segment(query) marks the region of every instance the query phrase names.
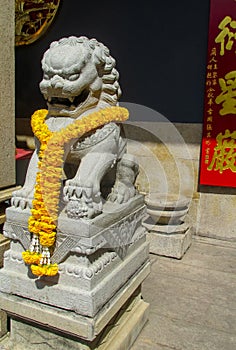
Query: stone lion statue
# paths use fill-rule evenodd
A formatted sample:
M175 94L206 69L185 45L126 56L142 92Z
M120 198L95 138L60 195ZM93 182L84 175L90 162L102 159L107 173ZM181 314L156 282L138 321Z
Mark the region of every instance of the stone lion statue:
M76 37L72 36L52 43L42 58L43 79L40 83L40 89L47 103L48 109L48 114L46 118L46 123L49 129L53 132L60 130L77 120L95 111L117 105L121 92L120 86L118 81L119 75L115 67L115 60L111 56L107 47L95 40L84 37ZM126 202L137 194L134 184L138 171L138 166L134 158L126 153L126 141L122 135L121 127L113 121L75 140L67 145L66 158L64 164L63 199L61 205L66 206L67 216L73 218L92 218L102 212L104 200L121 203ZM38 165L39 142L36 138L36 149L31 159L28 169L24 186L21 190L14 192L12 200L12 206L23 209L31 208Z

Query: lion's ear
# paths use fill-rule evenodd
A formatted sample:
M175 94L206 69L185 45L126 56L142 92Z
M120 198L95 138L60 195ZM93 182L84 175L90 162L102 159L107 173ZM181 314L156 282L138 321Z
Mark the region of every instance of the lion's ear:
M104 51L100 46L96 46L94 49L93 53L93 57L95 65L98 66L104 66L106 62L106 58L107 58L105 53Z

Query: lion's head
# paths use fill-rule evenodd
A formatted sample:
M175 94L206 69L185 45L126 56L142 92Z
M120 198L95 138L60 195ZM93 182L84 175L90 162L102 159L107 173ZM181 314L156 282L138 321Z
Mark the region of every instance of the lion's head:
M86 111L97 107L102 108L112 105L116 105L121 93L120 87L118 81L119 76L118 72L115 68L115 60L110 56L109 49L95 39L89 39L85 37L76 37L72 36L68 38L63 38L58 41L53 42L45 53L42 60L42 67L44 74L42 81L40 83L40 89L46 100L48 105L48 110L50 115L68 116L73 118L77 118Z

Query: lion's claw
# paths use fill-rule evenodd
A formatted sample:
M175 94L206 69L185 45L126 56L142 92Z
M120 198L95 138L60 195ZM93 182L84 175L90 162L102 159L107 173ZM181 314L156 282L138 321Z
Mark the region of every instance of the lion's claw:
M13 192L11 200L11 206L22 209L22 210L27 209L27 208L32 209L33 191L25 190L27 189L22 188L21 190L15 191Z
M83 186L77 182L72 180L68 180L65 186L63 191L64 197L64 201L67 202L66 210L68 217L77 219L82 218L91 218L102 212L102 207L101 192L93 193L93 186Z

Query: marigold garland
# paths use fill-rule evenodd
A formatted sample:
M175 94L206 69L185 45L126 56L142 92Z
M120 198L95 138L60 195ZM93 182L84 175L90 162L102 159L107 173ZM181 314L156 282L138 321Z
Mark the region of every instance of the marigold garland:
M26 251L22 253L23 258L25 262L25 263L30 265L34 264L38 265L40 263L41 255L41 254L34 252L28 251Z
M31 121L32 130L40 142L40 149L38 155L39 159L38 164L38 170L35 187L33 205L28 223L29 230L32 234L32 238L30 248L22 254L25 263L31 265L31 269L32 273L38 276L55 276L58 272L58 264L51 264L50 257L53 250L56 238L59 198L60 192L64 158L64 148L67 143L73 139L77 139L90 131L110 122L121 122L128 119L128 110L124 108L115 106L100 110L92 113L80 119L56 132L51 132L45 122L48 111L44 109L36 111L32 116Z

